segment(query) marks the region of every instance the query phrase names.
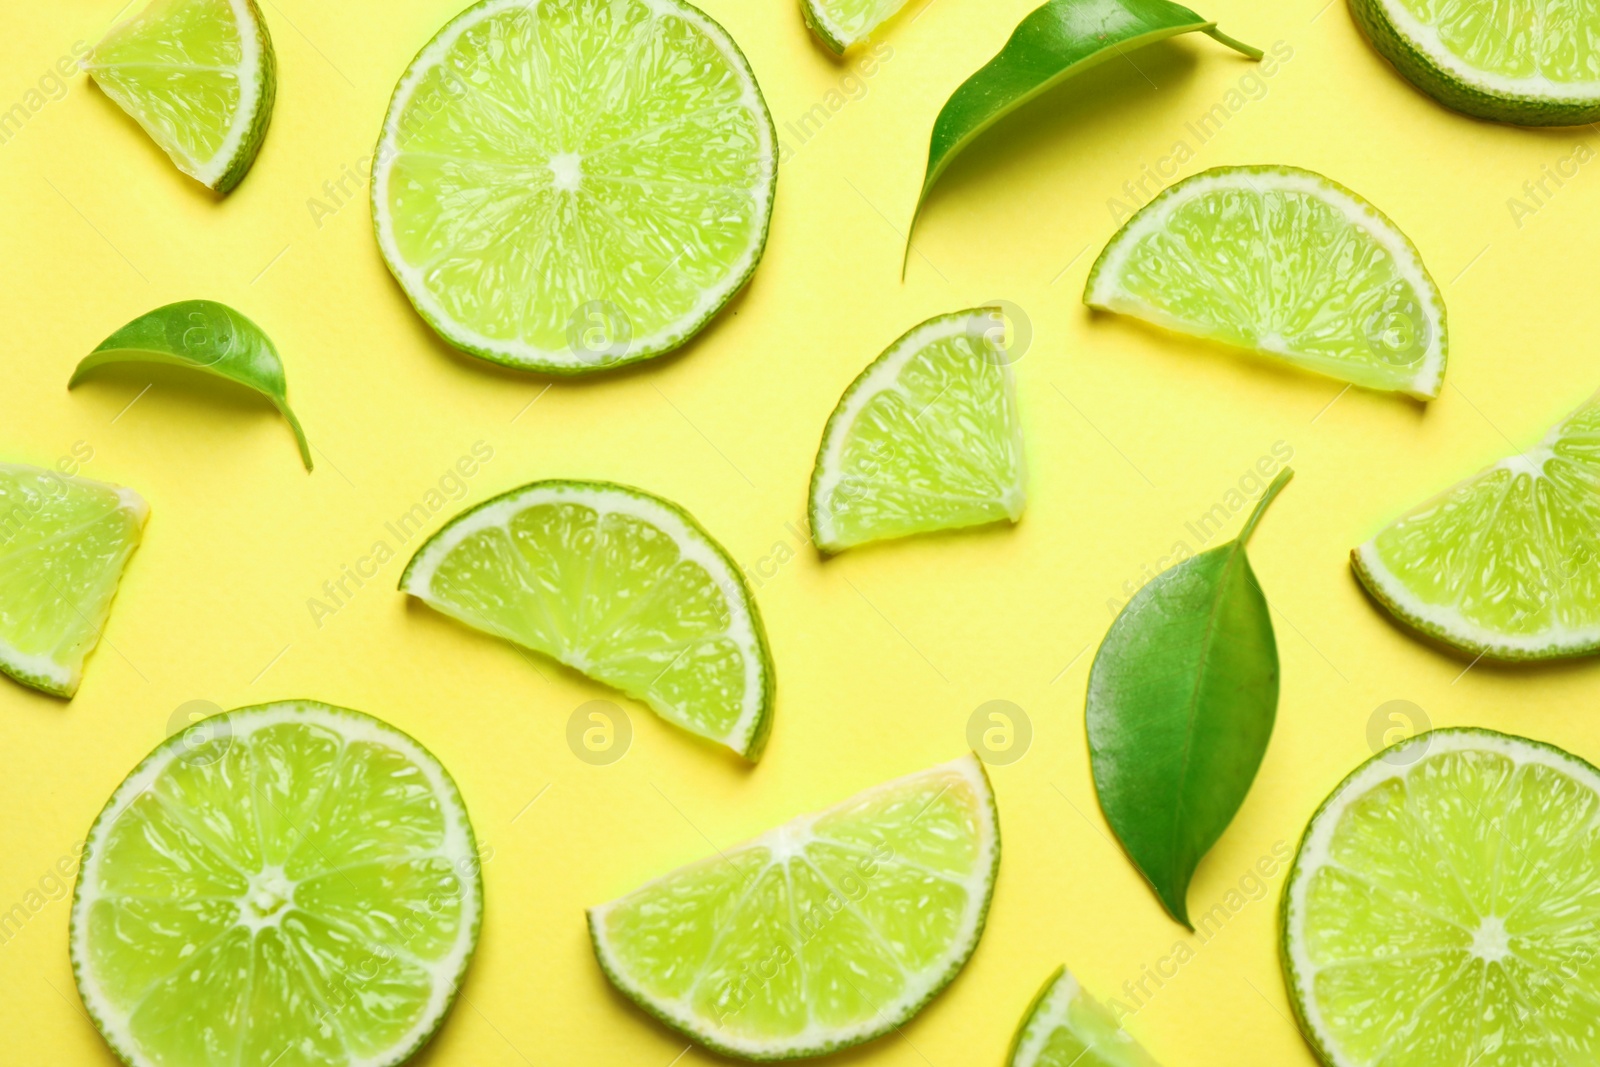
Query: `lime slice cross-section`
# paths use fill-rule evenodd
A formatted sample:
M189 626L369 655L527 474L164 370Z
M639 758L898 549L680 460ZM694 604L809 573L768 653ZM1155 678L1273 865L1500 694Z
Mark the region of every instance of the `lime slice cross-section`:
M1158 1067L1155 1060L1119 1025L1105 1007L1080 986L1075 977L1063 967L1058 969L1038 992L1014 1038L1007 1067Z

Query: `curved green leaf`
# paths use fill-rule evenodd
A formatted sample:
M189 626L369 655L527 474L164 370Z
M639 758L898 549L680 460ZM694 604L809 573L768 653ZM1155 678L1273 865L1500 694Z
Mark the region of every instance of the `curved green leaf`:
M272 342L254 322L228 306L209 300L190 300L167 305L146 313L115 332L79 363L69 383L69 390L100 366L124 363L154 363L196 369L247 387L271 399L294 431L305 468L311 471L313 464L306 436L286 400L287 387L283 364Z
M936 119L931 136L926 174L907 234L907 253L918 213L933 185L952 161L977 136L1011 111L1070 77L1129 50L1187 32L1200 31L1256 60L1263 53L1218 31L1215 23L1170 0L1051 0L1024 17L1002 50L953 93Z
M1196 866L1237 813L1262 761L1274 723L1279 689L1279 666L1269 609L1250 566L1244 546L1266 507L1293 475L1286 467L1263 495L1237 539L1168 568L1138 592L1117 617L1097 653L1090 675L1086 712L1091 762L1101 808L1131 860L1154 888L1171 917L1189 927L1186 894Z

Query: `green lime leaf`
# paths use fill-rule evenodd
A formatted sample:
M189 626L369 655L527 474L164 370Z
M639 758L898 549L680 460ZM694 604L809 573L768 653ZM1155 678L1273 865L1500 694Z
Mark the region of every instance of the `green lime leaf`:
M1221 33L1213 22L1170 0L1051 0L1025 17L1000 52L953 93L936 119L931 136L926 174L907 234L907 255L918 212L938 178L961 151L990 126L1023 104L1082 71L1137 47L1196 30L1256 60L1263 52Z
M1250 566L1245 547L1264 510L1293 475L1286 467L1263 494L1238 538L1165 570L1135 595L1118 616L1097 653L1089 681L1086 714L1092 770L1101 807L1123 847L1174 919L1190 927L1185 897L1195 869L1238 810L1261 763L1273 727L1279 691L1279 666L1268 606Z
M308 472L313 466L308 443L299 422L287 404L287 388L283 364L270 338L252 321L228 306L208 300L190 300L163 306L135 319L111 335L79 363L67 388L72 388L100 366L125 363L151 363L192 368L238 383L269 398L289 423L297 439L301 456Z

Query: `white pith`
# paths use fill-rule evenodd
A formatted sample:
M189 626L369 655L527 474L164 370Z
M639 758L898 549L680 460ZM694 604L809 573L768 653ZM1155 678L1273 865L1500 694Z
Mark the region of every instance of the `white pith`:
M1008 1067L1032 1067L1054 1031L1065 1023L1071 1005L1081 993L1081 987L1070 971L1063 969L1060 975L1052 984L1048 993L1037 1005L1026 1021L1015 1053Z
M461 35L477 23L507 9L534 11L549 0L484 0L456 17L413 61L394 91L374 158L372 196L376 233L384 257L410 298L449 341L463 347L492 353L510 363L532 368L553 367L580 369L601 364L581 358L570 347L548 350L517 341L491 338L451 317L425 285L418 266L405 261L395 240L388 201L389 179L396 160L405 153L397 147L401 120L419 83L450 52ZM771 120L750 67L726 32L697 9L678 0L636 0L651 9L654 17L677 17L697 28L725 59L742 83L741 104L751 112L761 145L759 178L747 189L755 206L753 218L763 221L752 229L751 241L737 260L730 264L719 283L703 291L694 305L675 321L650 334L630 339L630 353L661 353L686 339L744 282L762 252L772 207L772 183L776 167L776 152Z
M1315 997L1314 983L1317 970L1305 947L1304 919L1307 894L1316 871L1339 865L1331 856L1331 843L1341 819L1350 806L1386 782L1407 778L1424 760L1398 758L1410 748L1421 745L1428 757L1447 752L1486 751L1508 758L1518 769L1535 764L1558 771L1600 796L1600 777L1591 766L1556 749L1511 736L1473 729L1453 729L1421 734L1390 748L1358 769L1326 802L1312 820L1289 875L1285 892L1282 937L1288 964L1291 999L1297 1003L1312 1042L1327 1056L1330 1067L1369 1067L1365 1062L1352 1059L1337 1045ZM1492 922L1487 932L1481 926L1474 939L1474 947L1494 948ZM1473 953L1477 959L1486 960L1493 952Z
M1531 97L1552 102L1592 102L1600 99L1600 80L1557 82L1543 75L1518 78L1494 73L1470 66L1460 57L1446 48L1436 27L1420 21L1397 0L1367 0L1378 4L1384 16L1396 32L1429 58L1433 63L1464 83L1496 95Z
M431 973L433 985L428 1005L412 1028L388 1049L370 1057L349 1056L348 1067L392 1067L435 1029L455 998L463 970L476 943L481 911L479 880L462 872L477 871L478 859L466 813L456 789L437 760L408 737L370 717L311 702L291 701L226 713L231 740L237 742L262 729L285 723L309 723L337 733L346 743L373 743L398 751L424 774L437 799L444 823L444 842L436 855L451 863L461 889L461 909L457 940L449 953L432 963L412 957L411 962ZM109 1045L133 1067L157 1067L157 1062L142 1054L128 1027L129 1017L109 1002L94 974L88 915L98 896L102 844L126 809L157 780L164 768L187 752L181 732L157 749L121 783L97 819L86 842L70 922L70 954L77 984L86 1008ZM242 915L240 924L256 928L272 924L251 921Z
M875 786L828 809L799 817L741 845L722 850L723 858L756 848L770 850L769 867L799 853L812 838L811 826L834 811L850 807L869 797L898 791L925 778L956 772L970 784L983 809L977 820L982 840L972 876L966 881L967 905L960 930L945 955L918 975L907 974L907 989L898 1000L877 1006L877 1017L851 1027L827 1028L812 1022L797 1035L765 1041L718 1030L714 1022L694 1013L691 990L685 997L667 1001L650 995L629 975L625 962L615 954L605 934L607 916L615 907L647 891L676 872L649 882L628 896L588 909L595 950L605 974L634 1000L647 1004L685 1032L721 1051L758 1058L797 1057L849 1046L886 1032L907 1020L931 996L946 985L975 948L992 890L999 843L992 791L975 756L969 754L950 762Z
M174 147L169 154L182 171L212 189L226 174L238 155L244 140L254 125L262 98L266 73L260 37L264 32L246 0L226 0L233 14L241 46L241 60L233 70L240 87L238 106L224 140L211 159L202 161L190 159ZM123 98L121 92L102 83L100 87L143 126L137 101ZM92 55L83 65L91 74L97 68ZM117 65L111 64L98 69L114 69ZM147 132L156 140L154 132L145 126ZM137 13L123 23L137 17Z
M816 503L812 516L814 540L823 547L837 546L837 532L828 503L843 476L841 456L863 407L875 396L898 389L899 377L908 362L929 345L955 336L972 336L976 325L988 321L985 314L965 311L929 319L878 357L848 389L829 419L817 462L811 497ZM1026 504L1026 472L1020 420L1012 420L1010 427L1013 448L1018 458L1017 480L999 500L1013 522L1019 520ZM998 362L1010 414L1017 411L1015 375L1008 363Z
M745 678L741 715L729 732L717 740L743 754L757 730L769 681L754 618L743 581L721 552L674 510L642 492L588 485L557 484L531 486L485 505L445 527L419 551L404 577L403 591L424 600L438 610L476 626L477 622L454 612L450 603L434 595L431 583L440 563L466 538L484 529L505 527L515 515L531 507L551 503L571 503L592 509L601 520L609 513L632 517L659 529L675 542L682 557L701 566L717 585L729 610L730 624L725 634L738 646L744 661ZM583 670L584 664L572 663L573 668Z
M1134 310L1176 330L1189 330L1188 324L1177 321L1162 309L1153 308L1121 287L1120 280L1128 257L1148 234L1165 229L1173 212L1182 205L1217 190L1248 192L1275 190L1309 195L1335 208L1348 222L1379 244L1425 306L1431 328L1429 348L1407 386L1407 392L1427 399L1437 395L1444 371L1444 309L1437 290L1408 240L1373 207L1315 173L1291 168L1219 168L1176 183L1138 211L1111 240L1092 270L1092 284L1084 300L1090 305L1120 312Z

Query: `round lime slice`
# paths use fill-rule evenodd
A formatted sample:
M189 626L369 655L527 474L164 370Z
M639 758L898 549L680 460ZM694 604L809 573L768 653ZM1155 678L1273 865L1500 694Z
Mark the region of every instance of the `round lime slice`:
M139 544L149 508L135 491L31 466L0 464L0 671L19 681L53 695L72 697L81 681L84 662L99 640L126 563Z
M153 0L137 14L112 28L82 64L100 88L138 123L184 173L219 193L227 193L244 178L262 146L271 117L276 87L275 56L266 25L254 0Z
M875 787L824 812L799 818L747 843L665 876L624 897L589 910L589 927L600 967L615 986L654 1016L714 1051L750 1059L783 1059L819 1055L870 1040L902 1025L952 981L975 949L984 924L1000 859L999 827L992 794L980 763L971 756Z
M1476 117L1530 126L1577 125L1600 120L1600 36L1595 33L1600 10L1593 0L1558 3L1530 3L1525 0L1349 0L1353 17L1375 48L1420 90L1448 107Z
M776 178L775 131L749 65L724 29L681 0L483 0L452 20L416 57L395 90L376 151L372 195L377 240L391 270L421 315L450 343L485 360L550 373L583 373L657 356L681 345L703 327L752 273L765 245Z
M935 317L908 332L868 366L845 391L826 426L811 480L808 516L816 545L833 553L865 542L1021 518L1025 500L1022 434L1010 361L1014 354L1003 342L1004 321L997 308L978 308Z
M399 588L462 622L548 656L645 703L669 722L728 747L751 761L758 759L770 732L774 699L774 672L759 612L740 571L723 548L681 508L643 491L610 483L544 480L501 495L458 515L419 549L402 575Z
M1591 654L1600 649L1600 429L1599 394L1551 430L1539 446L1496 463L1417 507L1351 553L1355 572L1370 594L1399 620L1425 634L1467 653L1505 660L1526 660Z
M1250 350L1364 387L1433 399L1442 385L1447 349L1444 302L1414 246L1388 218L1358 195L1317 173L1284 166L1213 168L1171 186L1130 218L1101 253L1089 274L1083 301L1093 307L1133 316L1174 331Z
M869 37L874 30L905 7L906 0L801 0L803 16L809 28L834 54L840 54Z
M1600 1062L1600 869L1593 860L1600 842L1600 770L1553 746L1485 730L1454 729L1422 734L1380 753L1352 773L1321 806L1309 825L1286 883L1282 911L1282 955L1290 1000L1311 1046L1328 1067L1575 1065Z
M437 1030L453 1001L478 939L482 902L481 872L473 832L457 788L440 763L413 739L370 716L305 700L240 709L203 720L157 747L120 785L88 833L72 908L69 952L84 1005L110 1047L131 1067L250 1064L254 1067L388 1067L409 1058Z
M1036 996L1015 1035L1007 1067L1158 1067L1155 1060L1117 1023L1109 1012L1063 967L1052 974Z

